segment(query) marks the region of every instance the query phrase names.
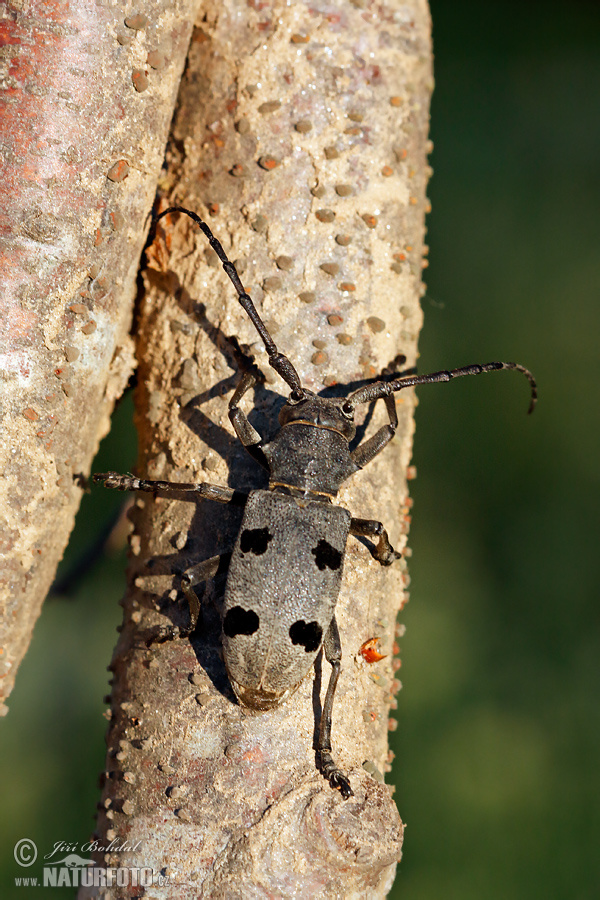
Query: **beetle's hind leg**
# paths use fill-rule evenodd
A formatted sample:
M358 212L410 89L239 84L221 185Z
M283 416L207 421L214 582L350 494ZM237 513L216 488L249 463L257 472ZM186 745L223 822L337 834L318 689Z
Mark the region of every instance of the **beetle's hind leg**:
M159 480L141 479L132 475L110 472L93 474L94 483L100 483L109 488L122 491L142 491L152 493L195 493L202 498L228 504L243 506L247 499L247 494L223 486L202 482L170 482ZM181 578L181 588L188 602L190 615L190 620L187 628L172 627L163 629L149 641L148 645L167 642L178 637L188 637L196 629L200 614L200 602L193 588L197 584L206 581L227 570L232 553L226 553L204 561L183 572Z
M348 778L338 767L333 759L331 749L331 735L333 702L341 667L342 648L337 623L334 616L324 639L323 646L325 657L332 666L332 670L322 711L319 729L317 748L322 775L328 780L331 787L340 790L343 798L348 799L353 793Z
M181 575L181 589L187 601L189 610L189 622L187 627L176 626L172 625L162 627L146 642L147 646L165 643L172 640L183 638L187 638L196 630L200 616L201 608L201 603L195 591L194 586L226 573L231 559L231 551L223 554L212 557L197 564L184 571Z
M181 588L188 602L190 617L189 628L184 632L180 632L182 636L188 636L194 632L197 626L200 615L201 604L195 591L194 586L226 573L231 559L231 551L208 559L184 571L181 577Z

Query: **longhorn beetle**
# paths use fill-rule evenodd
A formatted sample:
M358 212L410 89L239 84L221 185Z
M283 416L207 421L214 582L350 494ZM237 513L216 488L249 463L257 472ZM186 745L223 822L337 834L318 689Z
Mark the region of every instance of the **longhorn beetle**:
M398 422L393 394L414 385L448 381L457 377L514 368L527 377L531 388L530 413L538 399L535 379L527 369L517 363L489 362L423 375L411 374L367 384L345 398L325 399L304 388L291 361L278 349L241 282L238 273L206 223L194 212L178 206L169 208L153 219L152 235L160 218L177 211L186 214L198 225L217 254L244 308L266 348L269 363L291 390L279 415L280 431L266 445L238 405L257 379L249 372L244 373L229 402L229 418L242 445L269 474L269 490L256 490L242 496L245 507L241 526L230 560L224 599L222 630L224 659L230 682L240 702L253 710L267 710L280 704L299 687L322 647L332 669L321 716L317 744L318 758L323 775L346 799L353 794L348 778L334 762L331 747L332 706L341 666L341 643L334 610L341 582L347 535L378 538L371 555L385 567L401 556L393 549L382 522L355 517L333 502L344 480L367 465L393 438ZM149 480L111 472L94 475L94 481L117 490L176 492L189 491L221 503L240 503L240 492L210 483L179 483ZM383 398L390 421L350 451L349 445L357 433L353 417L357 406ZM216 556L192 567L182 574L182 587L190 606L190 634L196 626L201 606L192 587L216 575L222 557Z

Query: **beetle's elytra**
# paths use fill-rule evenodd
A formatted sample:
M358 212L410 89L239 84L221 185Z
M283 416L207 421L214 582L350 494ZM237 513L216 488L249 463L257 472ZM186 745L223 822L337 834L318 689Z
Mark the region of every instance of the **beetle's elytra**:
M393 548L380 521L352 517L348 511L333 502L342 483L372 460L393 437L398 423L393 393L412 386L503 369L515 369L526 376L531 388L530 413L537 400L536 381L528 370L516 363L493 362L423 375L412 374L368 383L345 398L326 399L304 388L290 359L280 353L221 245L199 215L182 207L171 207L155 218L154 225L169 213L182 212L193 219L206 236L238 293L238 300L250 318L266 348L270 364L291 390L279 416L280 430L267 445L238 406L255 381L253 374L244 374L229 403L229 418L240 441L253 458L269 472L269 488L243 495L232 489L206 483L180 483L144 480L114 473L95 474L94 480L114 489L171 492L190 491L221 503L245 503L244 515L228 569L223 618L224 660L233 689L242 704L259 711L274 707L293 693L309 671L322 647L332 669L320 722L317 750L322 773L346 800L353 793L347 776L336 766L331 753L331 719L334 695L341 666L341 644L334 611L341 584L346 541L349 534L379 538L371 554L381 565L389 565L400 556ZM350 444L356 434L354 415L356 406L383 398L390 421L350 451ZM222 557L215 557L194 566L182 576L182 588L190 604L192 631L198 621L199 601L192 587L216 574Z

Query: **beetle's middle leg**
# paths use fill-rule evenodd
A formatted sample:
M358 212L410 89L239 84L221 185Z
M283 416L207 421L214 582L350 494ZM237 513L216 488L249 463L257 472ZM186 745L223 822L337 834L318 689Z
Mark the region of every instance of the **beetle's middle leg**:
M323 646L325 657L332 666L332 670L321 715L317 747L322 774L329 782L332 788L339 789L344 799L348 799L353 793L347 776L338 768L333 759L331 749L331 735L333 702L341 667L342 648L337 623L334 615L324 639Z
M138 491L154 493L158 492L171 493L190 492L195 493L204 499L210 499L214 501L236 505L244 505L247 498L246 494L227 487L206 482L170 482L166 481L141 479L132 475L126 475L113 472L95 473L92 480L96 483L101 483L108 488L123 491Z
M380 521L367 519L356 518L352 518L350 524L350 534L357 536L372 537L379 537L377 545L371 551L372 555L381 565L388 566L392 564L395 560L401 558L401 554L392 547L386 529Z

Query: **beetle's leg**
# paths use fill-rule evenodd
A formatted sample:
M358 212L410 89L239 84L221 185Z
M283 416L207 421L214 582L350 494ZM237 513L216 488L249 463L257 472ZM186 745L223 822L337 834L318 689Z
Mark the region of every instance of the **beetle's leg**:
M374 458L389 442L393 437L396 431L398 424L398 420L394 397L391 395L384 397L384 400L390 423L383 426L370 438L360 444L352 451L351 456L354 463L361 469Z
M181 577L181 588L188 602L190 613L190 622L188 630L181 632L182 636L189 635L196 629L200 613L200 603L197 595L193 588L197 584L204 582L220 574L226 572L231 558L231 552L212 557L184 571Z
M94 483L103 483L105 487L123 491L163 492L168 493L192 492L199 494L202 498L224 503L231 503L235 505L244 505L248 495L227 487L205 483L195 483L173 482L141 479L131 475L123 475L113 472L93 474Z
M262 449L263 439L250 423L245 414L238 406L243 396L256 382L255 376L250 372L245 372L229 402L229 417L238 438L250 455L262 466L268 470L269 466Z
M189 483L139 479L134 476L109 472L94 474L93 479L95 483L103 483L105 487L123 491L141 491L155 493L159 491L169 493L191 492L199 494L202 498L237 505L245 505L247 494L226 487L207 483ZM152 639L151 644L162 643L177 636L185 637L195 630L200 612L200 604L192 586L217 575L221 560L231 558L229 553L206 560L183 573L181 581L182 590L188 602L190 611L190 623L188 629L170 629L159 637Z
M334 616L324 639L323 645L325 657L332 666L332 670L327 690L320 721L317 749L322 773L329 782L332 788L339 789L344 799L348 799L353 793L347 776L338 768L333 759L331 749L332 711L334 696L340 672L342 651L338 627Z
M350 534L357 536L372 537L379 537L376 547L371 550L372 555L381 565L388 566L392 564L395 560L401 558L401 553L397 552L391 545L386 529L380 521L352 517L350 525Z
M406 363L407 359L404 354L398 354L381 372L381 373L376 379L377 381L388 380L400 377L403 375L412 374L413 370L408 370L401 371L401 367Z
M163 627L147 642L147 646L164 643L177 638L185 638L190 636L196 629L200 615L201 606L197 594L193 589L194 585L208 580L226 571L232 554L229 552L212 557L199 563L184 571L181 576L181 587L189 605L190 619L188 628L173 626Z
M389 419L389 424L383 426L370 438L359 445L352 453L352 459L361 469L369 462L387 445L394 435L398 425L395 403L389 403L390 398L385 398L386 407ZM406 362L406 355L398 354L381 372L378 381L388 381L411 373L415 370L408 370L403 373L399 371L401 366Z

